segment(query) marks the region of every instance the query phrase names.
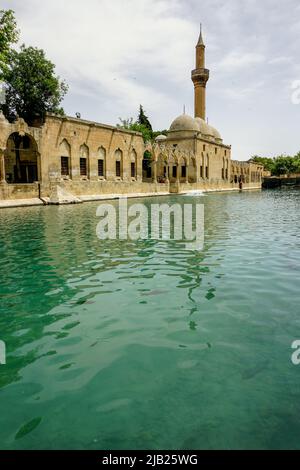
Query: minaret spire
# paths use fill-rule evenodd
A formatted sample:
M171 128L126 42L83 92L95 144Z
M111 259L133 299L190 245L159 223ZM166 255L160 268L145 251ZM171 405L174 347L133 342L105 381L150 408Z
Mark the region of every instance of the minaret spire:
M204 40L203 42L202 29L202 23L200 23L200 33L198 41L197 46L204 46L205 48Z
M203 40L202 31L202 24L200 24L200 34L196 48L196 68L192 72L192 80L194 84L194 93L195 117L199 117L205 120L206 116L206 84L209 78L209 71L205 67L205 45Z

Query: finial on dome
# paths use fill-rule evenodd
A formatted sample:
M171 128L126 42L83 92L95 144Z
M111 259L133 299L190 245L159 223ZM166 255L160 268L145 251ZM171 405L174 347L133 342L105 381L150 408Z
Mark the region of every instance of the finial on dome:
M184 104L183 109L183 113L185 116L186 112L186 107Z
M198 41L197 46L204 46L204 43L202 33L202 23L200 23L200 33Z

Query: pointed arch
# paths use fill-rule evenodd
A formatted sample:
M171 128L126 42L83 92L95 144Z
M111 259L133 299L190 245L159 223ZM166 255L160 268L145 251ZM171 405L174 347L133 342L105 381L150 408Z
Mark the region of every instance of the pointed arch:
M61 172L61 176L65 177L69 177L70 175L71 161L71 147L68 141L64 138L61 142L59 146L59 153Z
M4 154L5 160L5 179L7 183L17 184L20 183L32 183L39 180L40 167L38 147L34 138L30 135L26 133L22 134L15 132L8 137L6 149Z
M81 145L79 150L80 166L80 176L85 178L89 176L89 166L90 168L89 161L89 148L85 143Z
M137 153L134 148L133 148L130 153L130 166L131 164L130 170L130 174L132 179L136 179L137 175Z
M117 149L116 149L114 154L115 164L115 170L116 178L122 179L123 177L123 153L121 149L119 148Z
M98 177L101 178L106 178L106 149L102 146L101 145L98 149L97 156L98 154Z

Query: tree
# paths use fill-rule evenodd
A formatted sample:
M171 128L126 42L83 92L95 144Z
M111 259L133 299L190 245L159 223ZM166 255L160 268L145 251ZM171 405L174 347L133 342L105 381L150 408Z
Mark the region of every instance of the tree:
M140 105L138 118L135 122L132 117L126 119L118 118L121 124L117 124L117 126L126 129L142 133L143 135L144 142L149 142L154 141L157 136L161 134L167 135L168 130L158 131L153 131L151 124L148 118L145 114L142 105Z
M293 157L281 155L281 156L276 157L274 160L274 166L272 174L276 176L284 175L293 173L295 170L294 159Z
M145 113L142 105L140 105L138 118L137 123L144 126L152 132L152 127L150 122L148 118Z
M272 173L274 169L274 159L272 158L256 156L254 156L248 161L250 161L263 165L265 170L269 171Z
M14 14L13 10L0 10L0 79L4 79L4 74L9 60L13 44L17 43L19 36L19 32L17 29L17 25Z
M119 118L121 124L117 124L117 127L120 127L128 130L142 133L144 142L150 142L152 139L152 132L149 128L144 125L137 122L138 121L134 122L132 118L125 119Z
M4 75L6 92L6 103L2 105L2 109L7 118L13 120L17 115L25 119L29 123L38 116L43 118L46 112L51 112L62 115L64 112L60 105L69 87L55 75L55 66L51 61L47 59L43 50L37 48L22 46L20 52L12 51L10 55L10 61L9 66Z

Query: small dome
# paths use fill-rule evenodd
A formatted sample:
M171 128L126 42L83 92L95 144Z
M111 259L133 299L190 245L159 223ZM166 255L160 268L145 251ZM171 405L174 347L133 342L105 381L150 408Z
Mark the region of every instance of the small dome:
M198 117L194 119L198 124L200 131L203 135L210 135L210 132L208 124L202 118Z
M214 131L213 127L207 124L207 135L211 137L214 137L215 139Z
M159 135L155 138L156 143L157 142L160 142L166 140L167 137L165 135L161 134Z
M213 136L218 140L222 140L222 138L218 130L211 126L210 126L213 132Z
M199 126L196 120L190 116L185 114L183 114L175 119L172 123L170 127L170 131L195 131L199 132Z

